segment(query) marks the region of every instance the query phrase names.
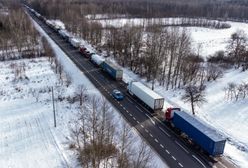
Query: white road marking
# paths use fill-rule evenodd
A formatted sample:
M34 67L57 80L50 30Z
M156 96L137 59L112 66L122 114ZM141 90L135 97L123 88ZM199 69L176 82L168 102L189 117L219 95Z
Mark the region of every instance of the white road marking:
M179 142L175 141L177 145L178 145L187 153L189 153L189 151L182 146Z
M206 168L206 166L199 160L201 159L199 159L194 155L191 156L196 159L204 168Z
M161 144L160 143L161 148L163 148L165 147Z
M136 122L136 118L134 117L133 118Z
M152 137L154 136L152 134L148 134Z
M137 123L139 124L140 123L137 119Z
M180 167L182 167L184 166L180 163L178 163Z
M145 130L148 134L149 131L146 129Z
M155 121L147 114L145 114L151 121L155 126Z
M144 127L141 123L141 127L144 128Z
M159 142L156 138L153 140L156 140L154 141L158 143Z
M172 137L161 127L158 128L169 137Z
M132 116L131 112L129 115L132 117Z
M166 149L166 151L169 155L171 153Z
M137 106L136 107L140 112L144 112Z
M225 168L228 168L226 166L219 161L218 163Z
M176 162L176 159L173 155L172 157Z
M155 122L151 119L150 119L153 124L154 126L155 124Z

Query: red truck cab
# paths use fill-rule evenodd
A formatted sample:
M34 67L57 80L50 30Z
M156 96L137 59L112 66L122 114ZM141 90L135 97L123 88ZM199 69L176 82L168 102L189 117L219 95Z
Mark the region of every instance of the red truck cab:
M165 113L165 119L168 121L172 120L173 116L174 116L174 112L177 111L181 111L181 109L179 108L174 108L170 107L169 109L168 107Z

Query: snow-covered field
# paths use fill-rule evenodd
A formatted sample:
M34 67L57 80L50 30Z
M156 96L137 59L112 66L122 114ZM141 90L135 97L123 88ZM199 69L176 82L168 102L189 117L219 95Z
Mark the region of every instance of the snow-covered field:
M112 18L110 19L119 18L124 18L128 16L129 15L119 14L96 14L94 15L86 15L85 17L88 19L92 19L96 20L103 19L109 19Z
M0 62L0 94L0 158L0 163L1 167L10 167L14 168L25 167L29 168L34 167L68 167L68 162L72 162L70 157L71 153L68 149L68 145L66 139L68 132L66 126L71 117L71 109L68 108L66 104L60 103L56 103L57 111L57 128L54 128L51 94L48 90L49 87L54 86L58 79L51 68L47 58L40 58L38 59L22 60L16 61ZM22 64L26 63L26 73L27 79L14 81L14 73L12 68L12 64ZM42 91L38 94L37 92L33 93L34 89ZM38 96L38 102L36 99Z
M190 32L193 42L193 46L196 51L200 48L200 54L204 57L206 57L213 54L217 51L222 50L226 50L227 43L230 38L232 33L236 32L238 30L242 30L248 34L248 24L246 23L235 22L229 21L225 21L227 22L223 22L231 25L231 28L223 29L213 29L209 28L193 27L187 27L186 29ZM150 20L139 18L129 18L131 19L123 18L120 18L116 19L105 19L93 20L101 23L104 27L111 26L118 27L122 27L127 24L137 26L143 25L147 25L149 22L152 23L157 23L161 22L165 24L176 24L182 18L163 18L157 19L159 18L148 19ZM100 18L100 16L97 17Z
M200 44L200 54L204 57L211 55L218 51L222 50L225 51L228 44L228 42L231 36L231 34L235 33L237 30L241 30L245 32L248 36L248 25L247 23L243 23L237 22L236 22L229 21L225 22L231 25L231 28L225 29L214 29L195 27L190 27L186 28L191 32L191 34L193 41L194 48L197 49Z

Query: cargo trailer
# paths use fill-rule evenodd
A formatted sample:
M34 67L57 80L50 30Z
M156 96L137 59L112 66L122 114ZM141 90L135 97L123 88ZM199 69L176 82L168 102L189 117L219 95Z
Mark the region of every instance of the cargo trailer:
M164 98L146 86L139 82L130 82L127 88L129 93L134 96L135 96L141 100L143 102L150 108L155 112L163 109L164 102Z
M80 44L81 44L80 40L76 39L78 38L71 37L69 40L70 44L75 48L79 48Z
M92 54L90 58L91 62L95 64L96 65L100 66L105 60L105 59L100 56L96 54Z
M116 80L122 80L123 74L123 70L119 67L107 61L104 61L101 65L101 66L103 70L103 71L107 72L110 76Z
M211 156L215 157L223 154L225 146L226 138L210 126L205 123L194 116L191 115L183 111L180 111L176 110L171 121L173 123L174 127L178 128L180 131L184 133L198 145Z
M67 41L69 41L70 38L72 38L72 36L67 30L61 29L63 30L59 30L59 34Z

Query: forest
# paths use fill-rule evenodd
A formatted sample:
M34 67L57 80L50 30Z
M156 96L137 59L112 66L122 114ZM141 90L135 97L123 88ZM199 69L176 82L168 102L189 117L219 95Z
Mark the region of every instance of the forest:
M78 6L81 10L82 14L104 13L121 14L129 14L133 17L176 17L180 16L189 17L203 17L208 18L226 20L224 19L246 20L248 19L248 15L247 11L248 7L248 2L245 0L124 0L69 0L71 1L59 0L43 0L39 1L35 0L27 0L31 2L33 7L38 10L43 14L47 15L48 14L54 17L58 16L58 11L66 6L66 4L70 4L70 6Z

